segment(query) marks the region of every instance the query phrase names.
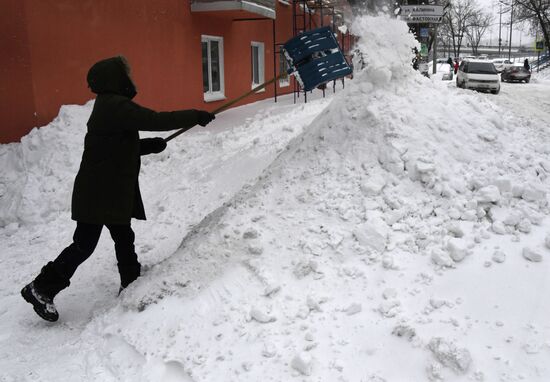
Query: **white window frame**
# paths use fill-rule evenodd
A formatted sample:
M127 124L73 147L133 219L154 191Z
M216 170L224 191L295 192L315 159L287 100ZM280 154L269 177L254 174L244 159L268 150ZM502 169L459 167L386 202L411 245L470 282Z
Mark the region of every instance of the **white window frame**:
M206 35L201 35L201 53L202 51L202 43L206 42L208 45L207 51L208 57L208 72L209 90L203 93L205 102L211 102L226 99L225 95L224 76L224 56L223 37L218 36ZM220 91L212 91L211 65L210 48L210 41L214 41L218 42L219 51L220 71ZM201 54L201 60L202 58L202 52Z
M265 82L265 52L264 43L260 42L252 41L251 43L251 47L258 47L258 55L259 55L258 59L259 83L254 83L253 77L251 83L251 89L252 89ZM254 69L252 63L254 63L251 56L251 70L253 75ZM257 92L262 92L266 90L263 88ZM250 49L252 55L252 48L251 50Z

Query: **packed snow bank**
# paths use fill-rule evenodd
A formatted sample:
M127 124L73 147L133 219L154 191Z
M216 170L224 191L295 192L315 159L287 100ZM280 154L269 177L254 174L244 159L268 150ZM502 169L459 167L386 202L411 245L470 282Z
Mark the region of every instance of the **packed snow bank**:
M142 157L141 183L147 207L151 199L154 207L146 209L148 219L178 221L178 215L196 212L194 207L181 202L181 196L187 197L186 193L201 193L205 202L215 201L212 205L199 207L201 217L220 205L248 181L254 178L281 151L288 140L300 132L327 103L328 99L310 99L312 107L305 111L303 107L294 108L288 100L283 100L256 115L256 106L248 105L236 111L232 110L225 113L223 130L219 132L221 123L214 122L206 129L195 128L183 138L171 141L167 150L161 154ZM10 230L16 230L20 224L33 224L49 222L70 211L70 202L74 178L78 170L82 153L86 124L93 107L93 100L83 105L72 105L62 106L58 116L47 126L34 129L18 143L0 145L0 165L3 170L0 174L0 227L10 226ZM257 158L252 165L244 169L239 165L249 157ZM243 119L248 120L244 124L235 126L235 121L241 122L241 118L235 118L236 113L244 113ZM291 121L281 123L280 118L286 111ZM254 121L254 134L241 134L248 131ZM199 188L192 189L192 184L200 184ZM154 133L142 133L143 138ZM156 182L150 182L150 177L154 177ZM193 219L189 224L197 223Z
M139 235L155 245L158 237L174 235L165 223L185 219L184 197L193 195L191 203L210 206L185 222L201 222L178 233L175 253L142 247L137 249L150 269L124 293L116 305L105 299L86 314L80 313L89 287L63 292L57 300L66 328L46 331L29 317L17 324L24 308L1 312L12 347L0 353L0 359L10 360L2 367L14 380L30 367L45 380L60 380L57 365L70 364L72 379L114 381L124 380L255 381L319 380L324 381L496 381L546 381L550 375L549 363L550 308L544 291L549 289L548 208L548 112L522 114L521 108L502 108L498 102L513 103L513 87L505 87L499 97L454 88L454 83L424 79L410 68L412 38L403 22L385 17L364 17L355 23L366 65L327 108L313 105L314 120L305 130L297 129L284 138L276 134L250 138L249 131L276 125L291 130L295 119L312 106L269 120L270 115L255 118L220 141L219 135L188 136L186 148L198 164L221 163L227 152L235 156L234 165L198 176L195 194L160 181L149 185L153 219ZM214 180L233 178L276 142L281 146L261 162L273 161L255 183L249 179L220 198L221 185ZM142 180L160 172L179 173L173 152L145 164ZM98 299L109 285L102 271L113 265L105 261L99 275L85 264L78 275L90 285L103 286L90 297ZM40 352L28 344L27 335L60 346ZM26 276L7 274L3 283L20 285ZM218 142L219 155L205 157L207 143ZM239 156L239 141L251 139L249 150ZM25 249L38 249L31 244L20 250L22 264L30 261ZM525 93L525 98L540 106L546 101ZM8 293L2 306L13 305L16 297ZM15 261L3 261L3 269L16 269ZM24 354L28 363L14 358L13 353ZM162 215L167 211L178 211L179 216ZM197 140L204 145L194 151Z
M51 220L61 212L67 210L72 190L72 180L78 169L82 152L82 144L85 131L85 124L93 106L93 102L89 102L83 106L71 105L62 107L57 118L45 128L39 129L35 128L18 143L4 145L0 145L0 164L2 168L0 175L0 227L12 223L12 227L16 227L20 223L37 223Z

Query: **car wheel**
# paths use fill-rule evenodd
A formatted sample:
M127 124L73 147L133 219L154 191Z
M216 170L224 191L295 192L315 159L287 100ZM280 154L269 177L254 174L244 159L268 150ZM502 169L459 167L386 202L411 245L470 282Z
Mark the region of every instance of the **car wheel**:
M525 83L529 83L530 82L530 78L526 78L528 79L525 79Z
M500 86L497 90L491 91L491 93L497 95L495 94L499 94L500 90Z

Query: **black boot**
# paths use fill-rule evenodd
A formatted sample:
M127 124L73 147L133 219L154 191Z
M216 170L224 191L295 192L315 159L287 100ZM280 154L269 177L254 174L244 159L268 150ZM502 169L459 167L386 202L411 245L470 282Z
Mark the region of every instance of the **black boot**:
M36 289L33 281L31 283L25 286L21 291L22 296L28 303L32 304L35 311L40 317L47 321L54 322L58 320L59 316L54 304L53 299L47 296Z
M136 262L136 263L128 265L118 264L119 271L120 273L121 283L118 294L119 296L126 287L127 287L139 277L141 273L141 267L140 263Z

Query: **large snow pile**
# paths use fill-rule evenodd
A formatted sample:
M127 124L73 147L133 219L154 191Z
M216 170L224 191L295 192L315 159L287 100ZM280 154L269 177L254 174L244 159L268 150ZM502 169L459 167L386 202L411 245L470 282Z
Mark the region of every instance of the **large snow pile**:
M241 192L185 238L178 252L154 269L123 298L123 305L109 313L106 321L123 320L107 329L107 333L130 342L140 354L148 354L140 363L145 373L161 359L176 364L193 380L287 380L303 375L318 380L414 380L519 378L524 371L530 378L549 374L544 359L548 354L548 345L538 331L550 308L528 298L507 305L507 296L498 301L504 311L518 309L516 313L499 313L500 306L490 300L501 294L518 295L526 282L543 282L548 266L537 268L536 262L549 255L539 225L547 213L548 130L543 126L525 126L523 121L507 116L490 99L449 88L416 75L410 67L410 46L415 44L404 23L383 17L367 17L356 23L366 61L365 70L341 93L265 172L257 184ZM499 272L503 265L511 267L517 284L509 282L510 272ZM534 306L542 311L535 316L521 312ZM521 369L508 354L530 365ZM154 318L162 314L171 316L161 322ZM144 330L156 336L139 336Z
M254 138L247 156L264 159L245 177L241 164L254 162L235 159L228 168L194 174L205 200L201 215L178 197L185 182L156 182L145 186L153 204L151 232L143 228L141 234L152 241L139 252L149 270L114 303L105 301L89 313L90 320L78 326L79 338L61 347L67 351L48 363L32 358L34 370L47 381L59 376L59 370L51 364L70 364L71 374L80 380L211 381L415 381L428 380L543 381L549 379L549 304L544 292L549 287L548 184L550 137L547 121L507 113L490 98L421 77L410 68L411 47L416 44L405 23L383 16L359 18L352 27L364 56L365 68L320 112L326 103L317 103L316 118L303 131L292 129L292 115L286 120L294 138L287 144L277 135ZM144 163L145 177L153 171L177 172L184 158L200 155L211 135L206 133L190 136L184 150ZM1 213L4 221L23 226L41 216L14 207ZM174 225L180 230L176 240L159 256L153 242L174 234ZM200 223L191 227L176 223L189 209L201 217ZM16 381L24 361L2 368ZM20 339L15 349L24 354L28 345ZM27 276L8 276L8 280L21 284ZM36 180L37 188L46 183L43 172ZM21 327L11 326L7 329L23 337ZM74 159L67 159L71 164L61 171L74 171ZM253 183L249 179L271 163ZM83 304L82 297L72 297L72 304ZM218 179L213 192L210 177ZM238 137L247 137L246 126ZM17 298L8 293L5 302ZM54 154L56 167L61 154ZM223 189L223 176L230 189ZM266 121L263 115L253 123ZM112 285L101 278L100 285Z

